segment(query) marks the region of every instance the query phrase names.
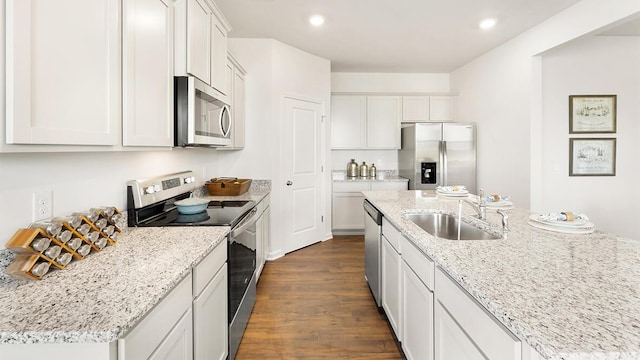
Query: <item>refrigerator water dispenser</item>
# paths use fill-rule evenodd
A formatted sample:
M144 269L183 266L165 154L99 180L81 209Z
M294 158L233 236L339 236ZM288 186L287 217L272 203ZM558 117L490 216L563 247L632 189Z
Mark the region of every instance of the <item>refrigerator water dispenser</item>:
M437 184L436 162L422 162L421 165L421 183L424 184Z

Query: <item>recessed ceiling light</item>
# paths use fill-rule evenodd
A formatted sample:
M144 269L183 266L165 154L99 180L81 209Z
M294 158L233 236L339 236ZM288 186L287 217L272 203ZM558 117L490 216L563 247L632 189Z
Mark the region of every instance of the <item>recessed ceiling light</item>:
M323 16L321 15L314 15L309 18L309 20L310 24L317 27L323 25L325 20Z
M495 26L497 22L498 21L494 18L488 18L483 20L479 23L479 27L482 29L486 30L491 28Z

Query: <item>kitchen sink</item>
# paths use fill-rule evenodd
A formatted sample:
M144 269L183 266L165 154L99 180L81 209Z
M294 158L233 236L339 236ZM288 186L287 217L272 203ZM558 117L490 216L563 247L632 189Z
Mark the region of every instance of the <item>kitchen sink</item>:
M456 216L448 214L436 213L423 213L419 214L407 214L406 217L411 221L430 234L439 238L454 240L458 240L458 227L460 224L460 240L488 240L501 239L501 237L468 224L464 222L460 222Z

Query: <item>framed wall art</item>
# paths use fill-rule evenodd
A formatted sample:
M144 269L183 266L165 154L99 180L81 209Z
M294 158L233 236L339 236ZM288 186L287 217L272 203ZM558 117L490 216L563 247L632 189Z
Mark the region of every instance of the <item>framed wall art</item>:
M569 133L573 134L616 133L616 107L617 95L569 95Z
M570 138L569 176L615 176L616 166L616 138Z

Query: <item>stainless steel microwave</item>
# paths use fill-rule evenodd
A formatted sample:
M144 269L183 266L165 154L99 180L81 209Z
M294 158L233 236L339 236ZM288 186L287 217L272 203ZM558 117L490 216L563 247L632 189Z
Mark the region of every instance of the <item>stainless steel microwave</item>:
M174 145L183 147L192 146L207 146L212 147L228 145L232 142L230 138L232 124L230 108L223 100L223 95L196 78L191 76L175 76L174 81L174 94L175 102L174 110L175 114Z

